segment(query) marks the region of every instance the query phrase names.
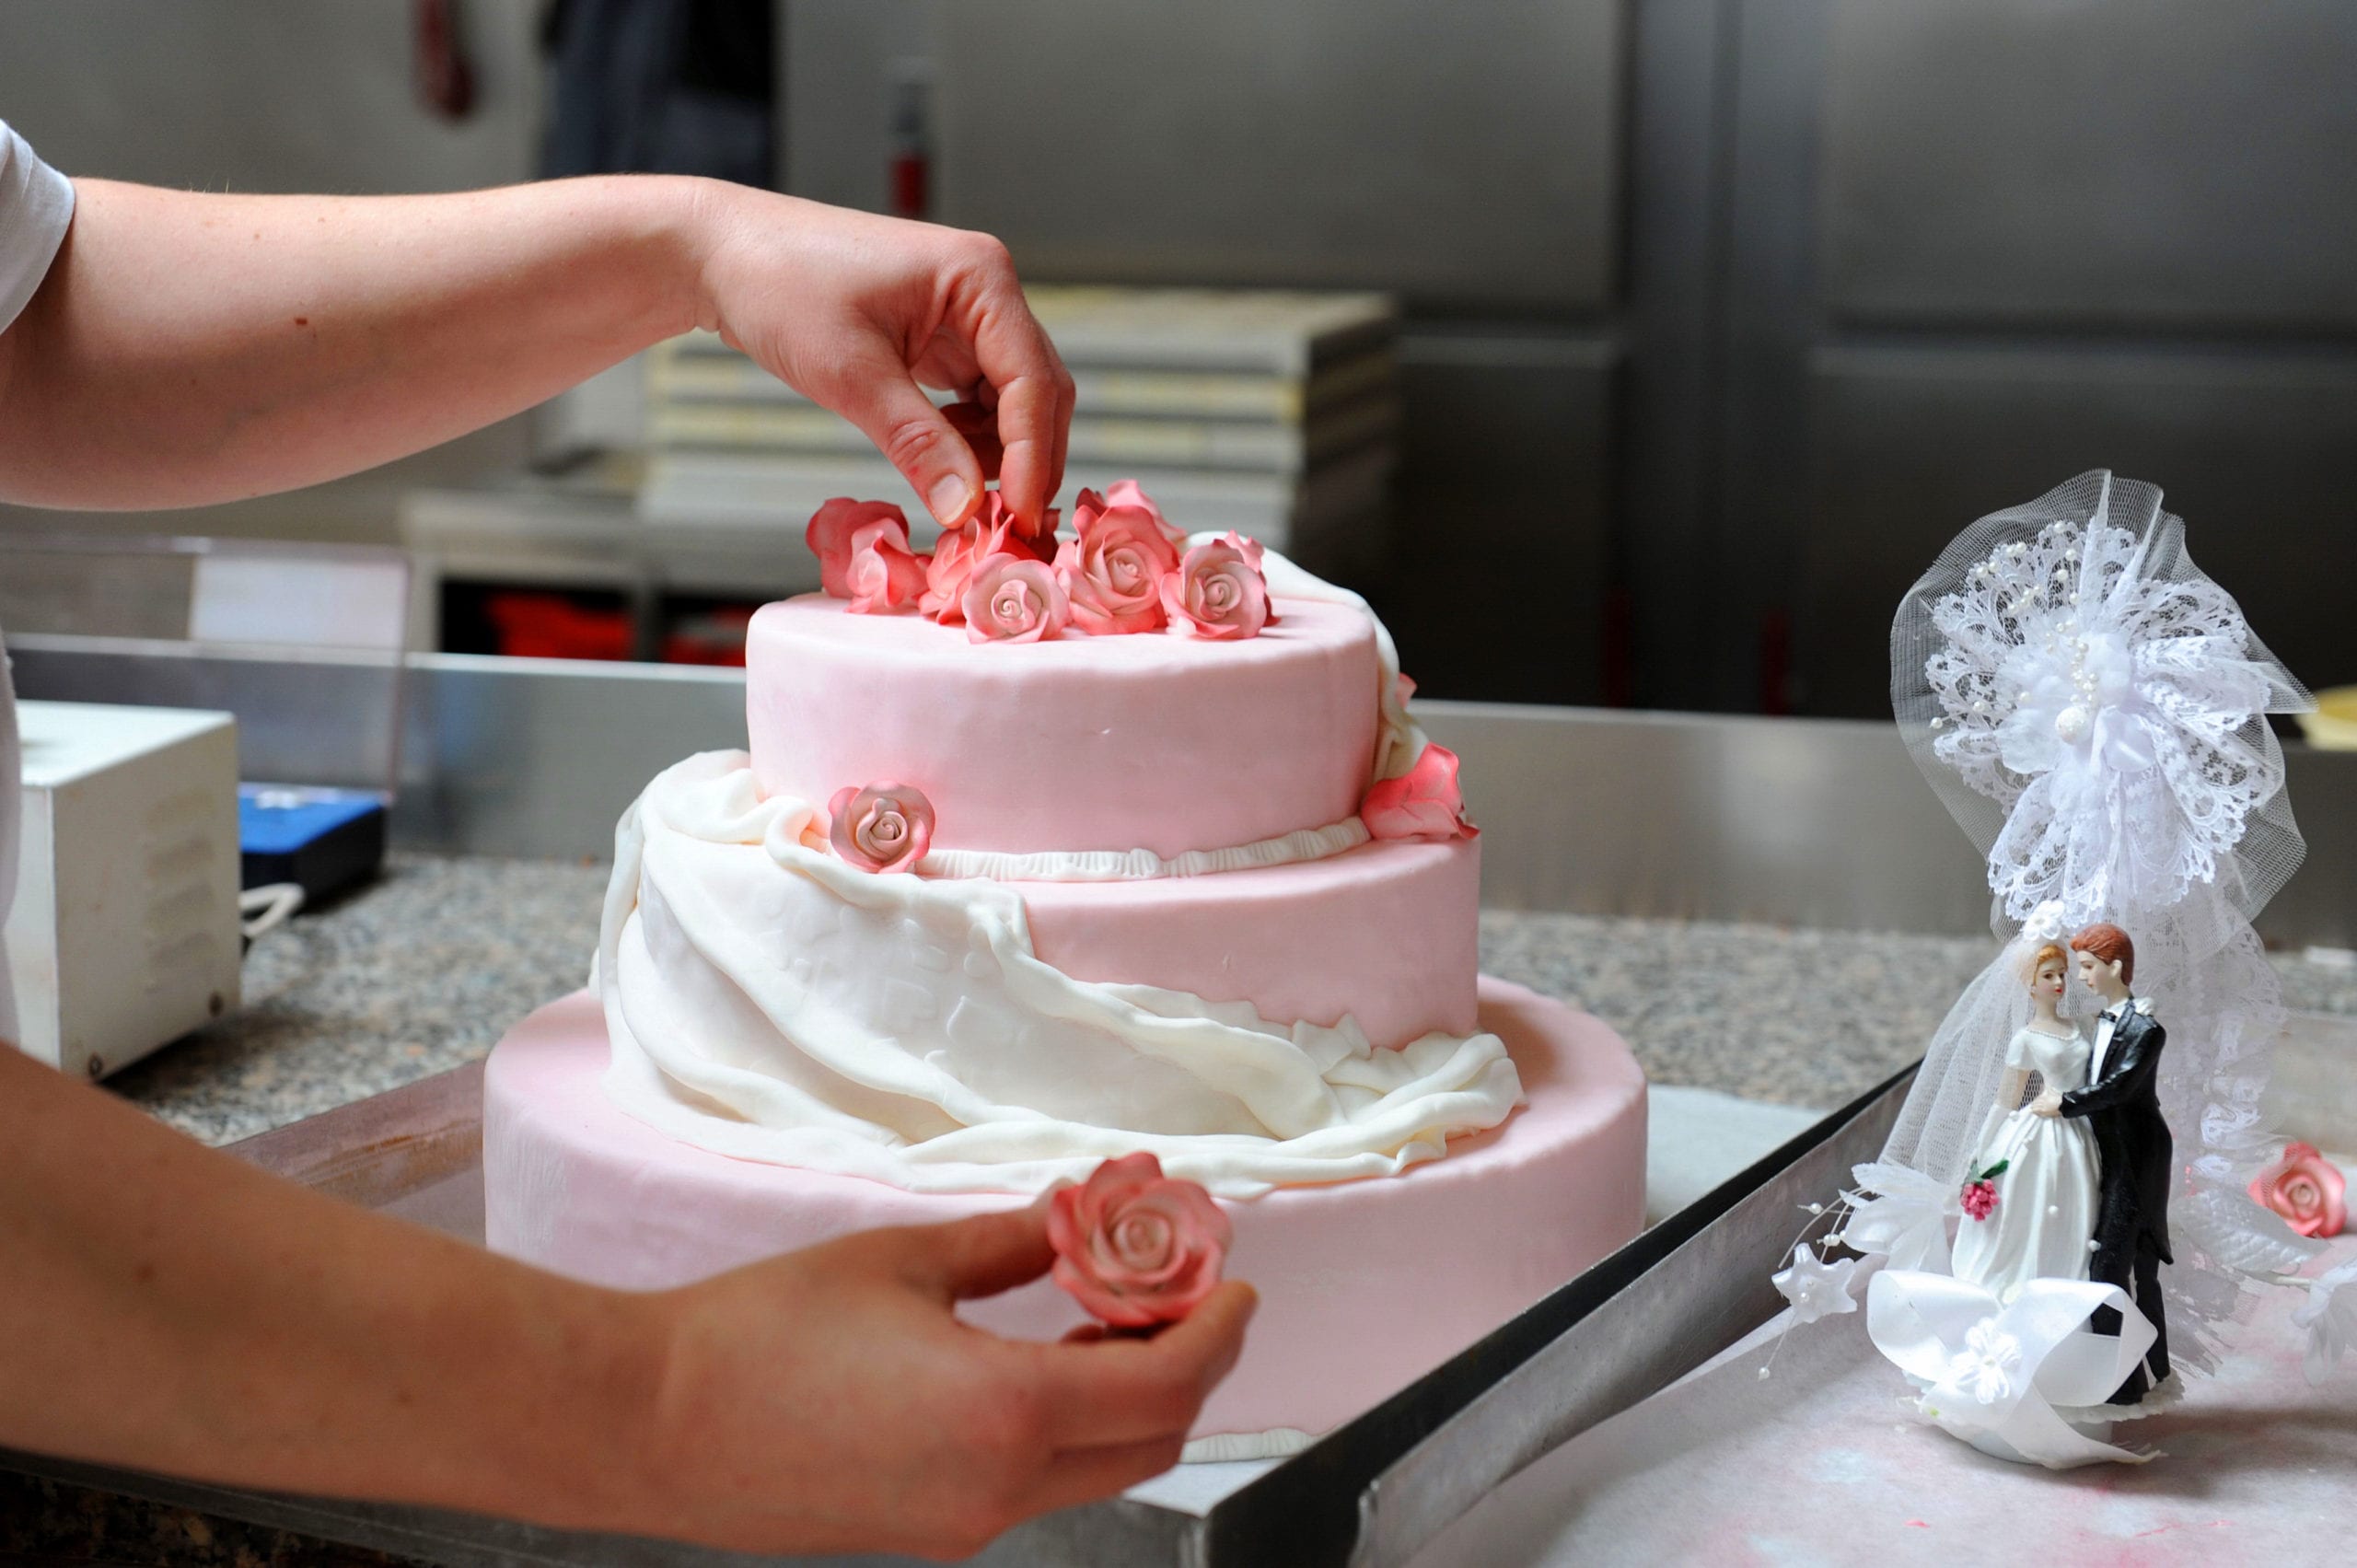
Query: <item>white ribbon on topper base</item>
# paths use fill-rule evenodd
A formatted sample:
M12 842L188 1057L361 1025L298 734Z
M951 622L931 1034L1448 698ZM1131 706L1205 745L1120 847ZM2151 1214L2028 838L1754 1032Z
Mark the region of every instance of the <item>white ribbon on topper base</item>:
M2073 1419L2073 1413L2101 1406L2133 1371L2156 1338L2154 1327L2118 1287L2087 1281L2034 1280L2004 1306L1989 1291L1945 1274L1885 1269L1868 1285L1866 1326L1874 1342L1921 1390L1911 1408L1922 1417L1992 1457L2060 1469L2103 1462L2142 1463L2155 1455L2133 1452L2108 1443L2110 1422ZM2118 1336L2098 1336L2084 1327L2094 1311L2107 1307L2120 1312L2122 1330Z

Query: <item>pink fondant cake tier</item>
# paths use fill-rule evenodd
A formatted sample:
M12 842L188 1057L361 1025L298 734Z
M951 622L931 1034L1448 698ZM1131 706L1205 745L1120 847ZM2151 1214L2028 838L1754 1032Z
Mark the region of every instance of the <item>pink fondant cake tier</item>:
M963 631L912 615L852 614L843 601L811 595L766 605L752 617L747 643L749 743L760 788L825 804L839 789L888 779L922 789L936 810L935 847L1020 853L1147 849L1164 856L1242 845L1340 821L1356 813L1374 754L1380 679L1373 621L1352 606L1280 599L1281 622L1250 641L1216 643L1169 633L975 645Z
M1064 973L1085 981L1155 985L1217 1002L1248 1001L1264 1019L1334 1026L1348 1013L1376 1046L1396 1047L1434 1030L1459 1036L1475 1031L1480 865L1479 841L1376 842L1322 860L1195 877L1104 883L1009 883L1024 898L1036 955Z
M1482 979L1480 1024L1506 1040L1529 1099L1502 1128L1453 1142L1446 1156L1392 1177L1283 1190L1225 1205L1235 1228L1229 1274L1253 1282L1262 1297L1239 1365L1205 1405L1196 1435L1330 1430L1429 1370L1635 1236L1642 1225L1645 1130L1643 1075L1621 1042L1600 1022L1515 986ZM1016 1203L1005 1194L922 1195L857 1178L732 1159L671 1140L624 1116L600 1089L608 1051L601 1010L579 993L536 1011L494 1048L484 1078L484 1171L488 1240L494 1249L567 1275L625 1289L666 1288L862 1228L946 1221ZM966 1309L976 1323L1012 1337L1051 1339L1083 1319L1069 1298L1043 1280Z

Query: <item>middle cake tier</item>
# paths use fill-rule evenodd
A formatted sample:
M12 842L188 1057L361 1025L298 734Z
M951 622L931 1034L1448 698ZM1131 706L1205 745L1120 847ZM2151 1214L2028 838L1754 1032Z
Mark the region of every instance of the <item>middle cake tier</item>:
M1480 856L1478 840L1373 842L1321 860L1197 877L1124 882L1006 884L1023 898L1038 958L1077 980L1158 986L1215 1002L1246 1002L1271 1022L1306 1021L1331 1028L1348 1015L1376 1047L1396 1047L1431 1032L1467 1035L1476 1028Z

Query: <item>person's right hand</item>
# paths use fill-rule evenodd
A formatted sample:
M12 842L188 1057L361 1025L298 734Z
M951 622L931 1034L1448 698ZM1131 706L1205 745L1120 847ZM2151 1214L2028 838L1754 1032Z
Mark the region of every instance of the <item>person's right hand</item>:
M1248 1285L1229 1281L1183 1321L1145 1338L1078 1334L1060 1344L1004 1341L954 1318L955 1301L996 1294L1039 1276L1052 1262L1041 1210L1033 1207L941 1225L866 1231L652 1298L667 1340L647 1499L656 1515L631 1528L751 1551L893 1551L942 1558L966 1557L1020 1519L1111 1494L1174 1465L1205 1396L1235 1364L1256 1298Z
M990 236L832 207L746 188L709 183L702 188L700 319L774 375L860 427L947 528L973 517L987 480L997 480L1008 508L1028 523L1040 520L1062 483L1074 396L1074 382L1028 305L1005 248ZM923 392L927 387L949 390L961 401L938 410Z

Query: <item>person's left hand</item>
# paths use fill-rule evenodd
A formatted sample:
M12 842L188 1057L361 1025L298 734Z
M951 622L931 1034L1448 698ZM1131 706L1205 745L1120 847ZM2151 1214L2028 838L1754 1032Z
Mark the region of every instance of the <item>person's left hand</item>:
M2058 1118L2061 1114L2061 1098L2051 1091L2045 1091L2034 1101L2030 1108L2034 1113L2046 1118Z
M990 236L841 209L740 187L714 184L701 203L701 322L787 383L855 424L902 474L945 528L958 527L974 512L986 480L996 479L1014 515L1036 527L1062 483L1074 384L1026 302L1005 248ZM923 387L952 390L961 401L946 411L935 408Z

